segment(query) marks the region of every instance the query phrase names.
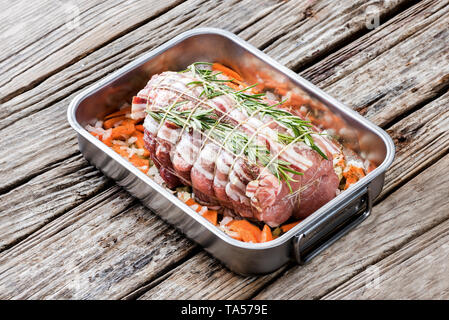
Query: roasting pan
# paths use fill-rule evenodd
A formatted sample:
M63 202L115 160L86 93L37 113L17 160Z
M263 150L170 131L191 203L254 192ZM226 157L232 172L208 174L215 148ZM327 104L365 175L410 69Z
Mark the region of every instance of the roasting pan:
M232 33L215 28L200 28L185 32L157 48L145 54L77 95L68 107L68 121L77 133L80 150L86 159L119 184L164 220L171 224L235 272L241 274L262 274L272 272L291 260L295 260L300 264L306 263L369 216L373 201L381 192L384 182L384 174L394 159L394 145L387 133L358 114L331 97L315 86ZM171 192L154 181L86 131L84 127L116 109L125 102L130 102L133 95L145 86L151 75L168 70L181 70L196 61L220 62L233 68L251 83L257 82L263 72L264 77L269 76L284 84L288 90L302 94L310 100L310 108L318 108L322 116L336 115L340 120L338 131L329 122L329 132L334 131L342 143L349 146L366 159L378 166L365 177L322 207L285 234L270 242L253 244L239 241L228 236L174 196Z

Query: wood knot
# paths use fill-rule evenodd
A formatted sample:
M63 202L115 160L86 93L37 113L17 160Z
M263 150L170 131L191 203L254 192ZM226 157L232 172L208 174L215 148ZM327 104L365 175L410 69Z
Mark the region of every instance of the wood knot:
M406 135L392 131L393 130L387 130L388 133L392 138L396 146L402 145L407 142L408 142L408 138Z
M365 116L367 114L368 108L366 105L365 107L361 107L355 108L356 111L363 116Z

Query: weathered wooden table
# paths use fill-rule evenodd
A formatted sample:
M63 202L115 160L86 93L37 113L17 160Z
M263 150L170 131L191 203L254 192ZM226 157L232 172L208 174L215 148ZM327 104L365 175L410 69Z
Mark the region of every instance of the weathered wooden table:
M0 16L0 133L0 298L24 298L179 299L194 298L243 299L438 298L449 298L449 92L449 0L334 1L328 0L278 1L274 0L240 1L169 0L165 1L2 1ZM212 26L230 30L309 80L388 131L394 139L398 155L387 175L384 191L377 200L372 216L356 229L303 267L291 264L272 274L260 277L241 277L230 272L196 245L161 220L87 162L80 154L75 136L66 119L67 106L78 92L113 71L184 31L199 26Z

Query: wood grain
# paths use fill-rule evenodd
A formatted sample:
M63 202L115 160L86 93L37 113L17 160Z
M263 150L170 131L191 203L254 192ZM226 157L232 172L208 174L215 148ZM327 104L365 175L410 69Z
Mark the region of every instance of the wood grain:
M54 155L49 158L47 154L38 151L39 146L48 143L50 139L58 146L57 158L64 158L75 153L76 149L72 133L65 120L64 108L80 89L103 76L105 72L129 61L158 43L151 40L157 38L160 42L172 37L187 26L195 26L199 24L211 22L210 20L198 21L201 16L197 10L193 13L190 21L187 13L180 19L180 12L186 12L188 2L178 6L158 19L128 34L125 38L97 51L45 81L41 85L10 101L0 110L1 116L0 124L3 134L11 136L23 127L27 127L27 134L41 143L33 142L29 143L22 139L15 139L14 144L0 141L0 146L9 156L5 159L0 160L0 165L5 169L0 175L0 190L4 190L19 184L29 175L33 176L43 171L47 164L58 160ZM204 8L208 15L214 16L220 12L220 17L224 18L242 14L239 6L225 6L212 9ZM274 5L270 2L258 7L262 17ZM353 97L354 101L370 99L371 91ZM420 76L419 81L427 86L438 85L428 79ZM420 68L411 67L408 76L412 77L421 72ZM119 44L122 51L111 56L111 48ZM354 96L352 92L345 95L337 91L335 96L339 98L347 98ZM347 82L357 82L358 74L350 74ZM235 20L231 20L236 24L232 27L227 25L231 31L242 27ZM401 108L397 105L387 105L385 109L395 108L396 114ZM384 69L384 74L388 72L380 58L377 63ZM9 150L16 147L17 143L21 144L19 155L16 150ZM163 28L172 31L163 33L164 37L155 37L161 34ZM403 95L404 103L408 103L409 99ZM15 170L14 175L10 174L13 165ZM61 77L70 81L60 82ZM141 39L150 39L147 43ZM218 19L218 26L222 20ZM444 65L440 71L444 71Z
M30 229L21 234L19 239L29 235L26 239L0 254L0 297L8 298L119 298L134 294L143 288L150 290L141 298L163 298L180 296L184 298L249 298L279 274L256 278L235 276L204 253L200 253L166 274L172 268L194 253L194 245L139 205L131 197L114 186L95 196L69 198L70 181L67 188L60 193L61 212L51 213L44 208L45 194L34 192L28 203L36 203L41 216L33 217ZM187 1L81 59L46 77L23 93L5 103L0 114L0 127L3 135L9 137L0 141L4 156L0 160L0 192L14 188L33 188L36 181L46 181L53 174L58 176L58 169L47 174L48 167L57 168L61 162L69 167L78 153L75 138L65 119L65 107L79 90L189 27L204 25L216 25L241 34L270 54L275 53L275 43L290 32L296 34L296 29L326 35L312 40L314 46L332 49L363 29L363 15L345 14L340 7L348 5L321 1L295 11L296 2L263 1L255 8L245 1L230 6L228 1L211 7L200 1ZM335 53L335 68L342 77L318 84L343 101L354 99L353 107L381 124L389 123L403 112L440 94L447 81L447 35L443 26L447 21L446 2L426 1L410 8L413 19L404 19L405 13L369 33L364 39L374 36L379 38L363 50L370 51L381 41L384 46L370 57L350 45ZM426 170L397 191L376 207L375 212L386 212L344 239L304 268L294 268L258 296L273 298L320 297L364 269L366 264L378 261L408 241L447 218L447 213L439 211L431 218L429 212L406 219L408 193L414 194L418 178L433 179ZM398 171L407 180L446 153L444 127L439 128L440 135L435 135L429 126L420 127L415 121L415 128L410 123L410 132L404 129L405 123L392 127L392 134L408 135L406 148L413 148L415 140L424 136L424 142L442 136L441 143L434 146L435 155L419 155L425 164L411 174ZM335 19L334 12L344 16L355 26L347 32L337 28L326 29L326 24ZM297 67L312 61L322 53L315 52L290 60L289 55L280 57L281 62ZM411 79L413 87L397 87L389 92L387 88L392 67L398 69L396 76L404 81ZM438 123L438 116L432 113L445 111L444 107L438 103L447 99L444 95L429 111L434 115L421 114L432 123ZM406 2L380 2L387 12ZM11 201L23 199L23 195L12 190L4 195ZM380 83L379 99L373 99L368 87L375 88ZM90 199L74 209L69 206L70 199L78 200ZM212 282L203 274L210 269L219 276ZM429 65L433 60L436 68L431 72L423 72ZM408 155L405 150L397 166L406 162ZM430 200L428 190L417 201ZM349 64L342 64L344 56L355 59ZM389 118L380 116L389 110L395 114ZM446 199L437 197L433 199L444 206ZM413 58L411 63L402 65L406 57ZM94 193L101 190L102 181L96 181L95 186L101 186ZM293 45L297 38L293 36L287 40ZM356 248L349 253L345 250L355 244ZM88 186L80 179L81 190ZM387 238L372 241L385 233ZM273 28L273 22L286 28ZM340 90L340 84L353 90ZM417 41L425 42L425 46L416 46ZM373 79L362 78L367 72ZM321 26L313 29L314 20ZM407 31L417 23L413 33ZM274 41L266 41L268 33ZM311 17L314 12L326 13ZM328 32L337 31L332 38ZM415 93L408 96L408 88ZM57 183L65 183L63 176ZM80 170L89 170L81 164ZM79 178L75 172L73 179Z
M0 195L0 251L35 231L52 219L75 207L113 182L108 179L86 161L81 155L76 155L52 166L45 172L6 194Z
M449 97L448 93L415 113L404 119L390 129L390 133L394 137L397 149L397 156L386 178L384 193L391 192L395 186L410 179L437 159L449 151L449 119L447 107ZM273 289L269 289L262 297L268 299L279 297L284 298L291 298L278 293L292 286L294 290L302 291L299 287L290 283L295 283L301 277L301 283L305 286L313 286L302 298L314 298L327 289L335 286L335 282L341 282L343 278L332 279L325 274L333 268L342 269L339 275L357 272L357 268L364 268L368 262L363 255L372 247L383 243L382 239L388 231L392 233L389 237L398 237L408 230L409 225L394 229L393 227L402 224L396 220L391 220L398 211L392 206L389 213L384 208L391 201L406 205L399 200L388 198L374 209L373 215L388 214L385 223L391 224L385 232L382 228L374 232L364 235L363 243L359 243L357 236L351 237L334 250L322 253L317 264L312 261L312 268L308 264L304 272L299 266L288 271L286 280L282 277L275 282ZM177 269L181 270L154 287L141 297L145 299L189 298L193 299L198 298L197 293L203 298L219 299L228 297L226 293L233 290L233 287L245 285L245 290L240 290L240 295L236 294L231 297L240 299L248 297L248 293L257 292L266 282L273 279L272 274L260 282L253 281L249 282L247 278L236 277L222 266L213 272L220 274L224 281L201 276L214 263L212 258L206 259L201 258L195 265L195 270L200 269L204 272L189 272L192 268L188 261ZM379 223L370 218L362 225L364 230ZM351 258L348 265L341 266L337 259L347 260L352 251L356 252ZM369 257L374 260L386 253L379 249ZM429 225L415 226L417 234L424 232ZM421 220L419 213L415 218L408 217L410 223ZM330 257L334 257L329 267L321 268L320 263L327 265ZM371 246L366 250L361 250L368 242ZM356 264L352 261L356 258L360 259ZM433 172L433 166L426 170ZM388 246L386 251L395 249ZM177 288L178 283L183 289ZM214 290L217 286L221 290ZM436 199L434 203L440 203ZM204 291L197 288L205 288Z
M183 0L159 1L134 1L128 0L100 1L89 1L79 0L71 2L63 2L52 0L30 4L23 0L17 1L0 15L2 19L2 43L8 43L0 55L0 68L8 72L0 74L0 101L3 102L31 88L76 61L123 35L180 4ZM255 38L265 44L272 39L278 39L279 44L271 44L275 49L285 45L289 48L290 59L307 56L303 61L310 60L310 52L314 53L331 50L329 43L335 44L364 28L365 22L366 8L375 4L381 15L393 11L402 4L410 2L405 0L383 1L371 1L359 0L349 6L344 3L334 4L330 1L314 1L292 1L286 3L276 2L282 5L281 16L274 20L270 17L266 20L260 21L256 29L248 30L247 34L253 34L262 27L267 31ZM227 0L217 5L229 7L236 6L241 8L240 13L224 19L218 14L209 19L204 13L216 6L215 2L190 2L187 6L189 12L195 11L200 21L207 21L226 29L232 24L237 23L241 25L236 31L243 30L249 25L260 20L256 8L249 2L243 5L233 0ZM297 37L297 32L304 35L304 29L309 36L306 45L301 38L293 48L288 45L289 40ZM318 24L314 21L306 21L311 17L318 20L318 14L322 24ZM325 19L330 15L339 19ZM303 30L294 32L290 35L290 30ZM217 19L221 20L219 24L214 23ZM240 14L245 14L245 19L241 18ZM25 37L16 37L22 33ZM327 39L322 39L324 33Z
M157 279L152 283L149 284L150 289L138 298L143 300L176 299L182 300L189 299L201 300L206 299L249 299L264 285L277 276L286 268L284 267L266 276L248 276L244 277L236 274L223 267L217 260L203 252L201 252L167 274L164 275L162 281Z
M388 129L387 131L393 139L396 147L396 155L393 163L386 176L385 183L381 198L399 186L449 152L449 93L446 94L426 105L422 108L408 116Z
M448 151L448 135L449 123L445 120L448 118L447 114L448 93L420 110L399 122L389 130L395 141L397 149L397 155L391 169L386 178L386 185L384 190L384 194L392 191L394 188L408 180L422 170L430 165ZM177 297L174 289L176 282L184 283L183 276L184 272L188 272L189 268L187 266L179 276L173 275L167 281L167 285L163 282L152 289L150 293L143 296L150 299L153 293L158 297L163 297L163 292L167 292L167 296ZM190 290L194 287L215 287L214 282L207 279L198 277L197 281L190 280L193 284ZM409 9L420 17L427 17L431 15L422 10L429 10L434 8L428 4L420 9L414 8ZM223 297L212 289L209 298L218 298ZM411 15L411 21L419 23L424 23ZM220 288L225 292L230 289L225 286ZM211 261L206 261L201 268L204 268ZM231 287L236 285L233 281L228 285ZM404 16L410 17L408 12L404 12ZM275 297L277 295L273 292L269 292ZM400 20L404 17L397 17ZM270 298L268 295L264 298Z
M304 75L314 81L316 75L325 74L317 78L323 80L317 84L328 93L380 126L384 126L394 121L397 117L430 100L449 88L449 32L447 28L449 21L449 0L424 2L417 5L404 12L371 33L340 50L311 70L307 70ZM328 63L341 63L342 65L330 68L328 72L322 73L321 68L329 68ZM326 74L330 77L328 81Z
M303 13L306 18L291 22L287 18L285 22L281 17L279 24L291 24L290 30L278 33L273 36L272 31L267 31L259 36L268 39L275 39L266 47L266 51L290 68L297 69L333 50L342 43L360 33L369 32L372 27L373 20L375 16L379 16L379 23L384 23L383 18L388 14L405 5L413 2L411 1L394 0L392 1L369 1L361 0L340 2L337 6L334 2L325 2L312 0L303 2L309 6Z
M286 272L282 277L262 291L256 298L261 299L273 297L277 299L313 299L322 297L369 266L380 261L408 243L408 242L448 219L449 191L447 187L449 177L446 173L449 162L449 156L445 156L434 165L415 177L375 207L371 217L364 223L330 247L304 267L296 266Z
M449 254L449 221L447 220L415 239L396 252L377 263L372 265L345 283L326 295L322 299L395 299L399 298L404 299L449 299L449 264L447 258Z
M447 13L443 9L448 5L448 1L442 1L433 0L429 1L421 1L395 16L385 23L351 42L339 50L329 55L315 64L300 73L304 77L314 83L319 83L321 87L326 87L345 77L372 60L417 33L426 28L432 23ZM389 41L384 41L386 36Z
M292 32L301 27L290 21L309 21L308 25L317 24L323 28L350 5L346 2L340 3L329 0L309 2L297 1L280 2L272 0L259 1L256 8L250 0L236 2L228 0L217 4L198 0L190 0L177 6L166 13L92 53L42 82L40 85L5 103L0 112L0 129L31 114L48 107L66 97L70 94L90 84L129 62L141 54L150 50L188 29L204 26L219 27L236 33L254 45L263 48L267 40L275 38L284 32ZM322 19L310 18L307 13L315 7L325 7L328 12ZM333 46L333 39L322 39L318 36L310 45L317 46ZM379 7L382 13L396 8L387 1ZM352 23L352 19L360 20L362 18L346 16L348 23ZM270 50L264 50L269 54L273 56ZM391 2L399 5L398 1Z
M0 75L0 101L2 102L26 90L75 61L150 19L180 3L183 0L155 1L126 1L122 0L104 1L90 1L80 0L68 2L63 2L55 0L37 1L32 2L21 0L16 1L0 14L2 25L0 29L2 48L0 52L0 70L4 71Z
M175 264L189 254L195 247L192 243L141 205L118 187L113 187L90 199L71 211L49 223L16 246L0 254L0 299L117 299L131 292L144 283L151 280L168 265Z

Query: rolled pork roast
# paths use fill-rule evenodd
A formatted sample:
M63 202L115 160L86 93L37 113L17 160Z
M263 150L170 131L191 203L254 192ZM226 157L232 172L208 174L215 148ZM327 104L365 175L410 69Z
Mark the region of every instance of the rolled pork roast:
M142 90L132 100L132 118L144 118L144 142L168 189L183 185L191 186L196 199L204 205L224 208L228 214L263 222L272 227L278 226L292 217L298 219L307 217L337 195L340 180L334 169L334 158L342 153L341 148L333 139L320 133L318 128L310 126L314 147L304 137L294 133L291 128L278 119L288 119L288 116L272 116L268 110L286 110L282 104L265 95L252 93L252 89L231 91L222 89L226 79L223 75L213 76L212 72L196 72L195 68L190 68L185 72L165 72L153 76ZM244 100L260 102L262 109L253 108ZM249 149L259 152L260 157L254 159ZM291 137L288 144L280 140L280 136ZM241 149L234 146L243 141ZM290 117L300 117L296 113Z

